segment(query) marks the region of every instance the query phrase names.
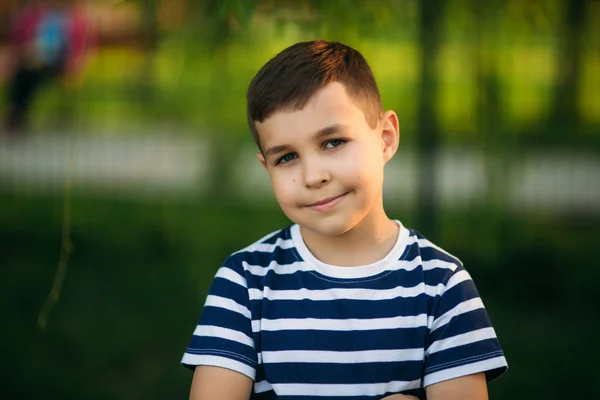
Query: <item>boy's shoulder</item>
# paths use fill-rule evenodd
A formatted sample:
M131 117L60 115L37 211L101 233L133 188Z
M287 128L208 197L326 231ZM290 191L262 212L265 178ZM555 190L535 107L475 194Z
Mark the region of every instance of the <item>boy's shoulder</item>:
M417 231L411 229L410 241L405 252L403 259L412 264L412 268L420 267L422 279L426 285L443 291L445 288L463 280L471 280L470 274L466 270L460 259L443 248L437 245Z
M231 266L236 265L254 266L266 268L274 261L281 263L291 263L298 261L293 250L295 247L291 232L291 225L271 232L245 247L236 251L229 256L225 262Z
M462 263L460 259L443 248L434 243L418 231L414 230L409 230L410 234L409 235L410 241L406 253L408 259L411 255L420 257L422 261L426 262L435 261L437 260L451 263L462 267Z

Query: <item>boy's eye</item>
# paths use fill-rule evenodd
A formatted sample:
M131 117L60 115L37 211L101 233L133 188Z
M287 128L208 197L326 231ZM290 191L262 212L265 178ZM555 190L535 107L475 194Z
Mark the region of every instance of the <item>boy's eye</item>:
M293 160L297 157L296 153L288 153L281 157L277 160L276 164L284 164L289 162Z
M331 139L333 140L329 140L325 145L325 148L328 149L339 147L341 145L345 143L345 140L341 139Z

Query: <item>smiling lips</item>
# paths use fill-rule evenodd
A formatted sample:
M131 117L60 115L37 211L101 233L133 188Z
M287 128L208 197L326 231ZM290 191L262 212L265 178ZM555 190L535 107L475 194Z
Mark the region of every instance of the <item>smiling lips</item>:
M340 195L322 200L305 206L315 211L323 212L328 210L332 208L342 201L343 199L348 193L345 193Z

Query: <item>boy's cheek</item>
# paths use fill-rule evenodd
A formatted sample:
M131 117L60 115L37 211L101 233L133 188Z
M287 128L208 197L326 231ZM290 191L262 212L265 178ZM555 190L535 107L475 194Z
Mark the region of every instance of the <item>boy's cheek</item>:
M295 183L294 178L284 179L278 178L276 179L272 179L272 183L273 191L277 201L282 205L287 205L293 199L298 197L295 194L296 190L294 190Z
M344 165L344 168L339 172L350 181L355 182L360 185L367 184L372 184L381 179L382 174L378 171L377 160L369 159L362 159L357 157L355 160Z

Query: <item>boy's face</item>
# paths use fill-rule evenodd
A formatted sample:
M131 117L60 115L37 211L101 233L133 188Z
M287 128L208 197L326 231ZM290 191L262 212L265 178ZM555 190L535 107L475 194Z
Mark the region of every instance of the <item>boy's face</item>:
M396 151L398 143L398 122L395 113L388 111L381 117L376 128L369 127L363 112L347 94L342 83L331 83L314 95L302 110L277 112L257 126L265 156L259 153L258 158L269 173L275 196L282 210L293 222L320 235L333 236L345 233L370 216L384 214L376 212L382 207L383 167Z

